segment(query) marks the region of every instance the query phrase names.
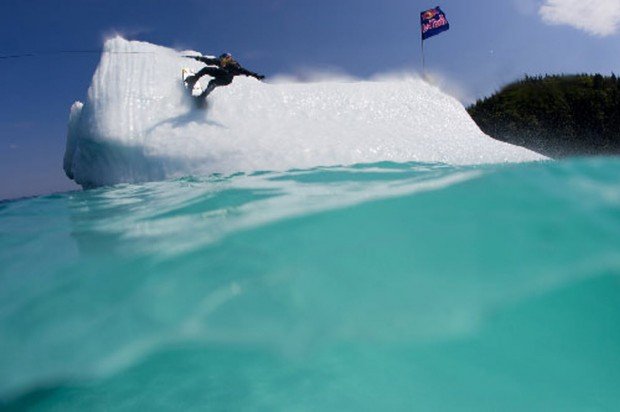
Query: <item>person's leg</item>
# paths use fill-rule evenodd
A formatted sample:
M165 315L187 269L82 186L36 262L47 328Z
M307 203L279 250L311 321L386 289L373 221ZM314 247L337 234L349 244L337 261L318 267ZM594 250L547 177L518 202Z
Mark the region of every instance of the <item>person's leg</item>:
M185 81L189 89L191 90L196 82L202 77L206 75L213 77L218 77L225 76L226 72L220 68L207 66L202 69L197 73L191 76L188 76Z
M224 86L229 84L232 82L233 78L232 76L228 76L224 77L217 77L211 80L208 85L204 92L200 95L200 98L205 98L217 87Z

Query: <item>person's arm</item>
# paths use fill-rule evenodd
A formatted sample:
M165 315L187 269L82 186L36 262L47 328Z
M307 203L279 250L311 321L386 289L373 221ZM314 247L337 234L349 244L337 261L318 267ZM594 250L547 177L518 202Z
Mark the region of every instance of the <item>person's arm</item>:
M244 68L239 66L239 70L241 74L248 76L254 77L259 80L263 80L265 77L264 75L260 75L256 73L250 71Z
M206 64L209 65L214 65L218 66L220 65L220 61L218 58L214 58L202 56L190 56L188 55L183 57L190 58L191 58Z

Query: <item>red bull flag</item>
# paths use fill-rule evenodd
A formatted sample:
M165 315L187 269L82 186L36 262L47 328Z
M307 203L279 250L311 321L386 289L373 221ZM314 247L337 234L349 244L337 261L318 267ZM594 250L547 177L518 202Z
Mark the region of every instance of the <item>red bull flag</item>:
M421 13L421 26L422 40L429 38L449 29L449 24L447 20L445 15L439 7L425 11Z

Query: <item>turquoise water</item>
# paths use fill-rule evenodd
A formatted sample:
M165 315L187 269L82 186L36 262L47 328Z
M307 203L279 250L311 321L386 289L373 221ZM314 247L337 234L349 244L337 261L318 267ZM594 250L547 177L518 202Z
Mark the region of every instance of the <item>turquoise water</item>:
M272 173L244 174L121 186L0 203L0 408L6 410L318 410L541 410L620 410L620 158L588 158L532 164L466 167L413 163L386 163Z

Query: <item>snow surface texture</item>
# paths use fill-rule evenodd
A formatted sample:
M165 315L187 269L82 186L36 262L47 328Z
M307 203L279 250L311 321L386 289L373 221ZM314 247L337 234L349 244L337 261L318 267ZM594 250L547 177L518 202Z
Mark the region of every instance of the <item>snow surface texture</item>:
M315 83L266 83L243 76L237 77L231 86L216 89L210 96L208 110L195 109L181 82L181 71L184 66L198 71L204 65L181 55L190 53L117 37L106 41L100 63L94 75L86 103L76 102L71 109L64 165L65 173L85 188L124 182L143 182L181 176L288 169L385 161L439 162L460 165L469 164L539 160L543 157L525 149L498 142L483 134L458 101L418 78L387 78L376 81L345 80ZM203 86L210 80L202 78ZM249 67L259 72L261 67Z

